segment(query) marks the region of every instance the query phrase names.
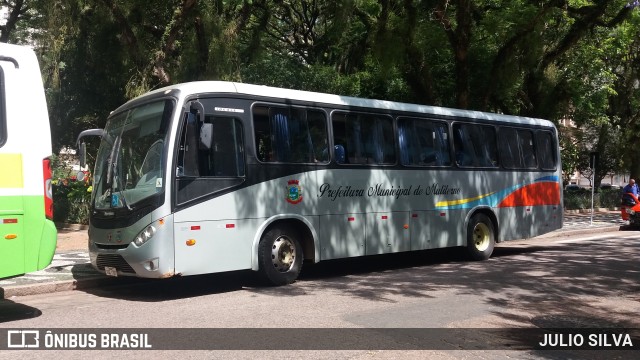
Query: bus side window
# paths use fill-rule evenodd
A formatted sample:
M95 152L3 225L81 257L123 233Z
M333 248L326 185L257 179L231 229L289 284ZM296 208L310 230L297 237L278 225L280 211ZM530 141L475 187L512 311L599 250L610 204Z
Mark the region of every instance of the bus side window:
M211 146L201 146L201 142L198 127L198 122L194 114L188 113L180 144L178 163L178 176L195 177L208 177L212 176L225 177L235 177L244 176L244 149L241 125L237 119L231 118L207 116L204 125L209 128L210 142Z
M392 119L387 116L373 114L355 113L334 113L332 116L332 122L334 134L334 144L341 145L345 150L345 163L366 165L367 164L374 164L378 165L395 163L396 159L395 154L395 145Z
M0 65L0 148L4 145L7 139L6 127L6 123L5 98L4 73L2 68Z
M334 146L334 154L336 161L336 163L340 164L344 164L345 162L345 150L343 145L339 145L339 144Z
M312 109L284 106L259 105L252 108L255 139L256 155L259 161L264 162L307 163L325 163L329 161L328 132L324 112Z
M472 124L454 124L454 143L456 154L456 161L459 166L492 167L498 166L498 162L496 140L495 128L491 126Z
M242 131L242 127L239 121L234 118L207 116L205 122L212 125L212 146L208 149L203 149L199 151L200 165L200 176L211 177L240 177L244 176L244 151Z
M400 155L402 164L416 166L450 166L450 159L447 126L443 123L425 119L419 119L399 118L398 123L399 140L401 153Z
M533 135L532 131L528 130L518 130L518 137L520 150L522 154L524 167L530 169L537 168L537 161L535 152Z
M454 140L455 156L456 164L459 166L469 166L473 165L473 158L470 150L469 152L468 146L470 143L469 141L465 141L465 134L462 127L456 124L454 127Z
M186 114L179 147L178 163L177 176L199 176L198 157L198 148L199 138L197 132L197 119L196 114L190 112Z
M540 161L541 168L545 170L556 170L556 155L554 150L555 146L553 139L552 133L547 131L538 131L536 134L536 147Z

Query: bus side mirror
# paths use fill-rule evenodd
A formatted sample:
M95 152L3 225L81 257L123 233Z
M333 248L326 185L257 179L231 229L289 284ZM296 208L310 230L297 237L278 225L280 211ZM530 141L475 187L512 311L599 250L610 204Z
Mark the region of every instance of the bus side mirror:
M79 153L80 167L81 169L85 167L86 165L86 144L85 142L81 142L79 146Z

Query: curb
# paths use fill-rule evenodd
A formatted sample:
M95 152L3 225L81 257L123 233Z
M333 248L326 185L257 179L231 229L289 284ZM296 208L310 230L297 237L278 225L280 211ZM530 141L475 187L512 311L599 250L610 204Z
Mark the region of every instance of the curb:
M0 289L0 299L9 299L13 297L44 294L67 291L89 289L98 287L121 286L125 286L149 279L139 278L130 278L122 279L110 278L101 276L91 277L81 279L77 279L57 281L46 283L38 283L22 285L12 286Z
M610 232L622 230L623 226L621 225L604 226L596 227L592 227L588 225L584 228L572 230L560 230L535 237L526 240L549 238L570 236L590 234L596 229L600 232Z
M89 225L78 224L64 223L55 223L55 226L57 230L66 230L75 231L84 230L88 230L89 226Z
M570 210L566 209L565 208L564 213L568 215L585 214L591 214L591 209L572 209ZM619 212L621 208L617 207L612 207L614 208L594 208L593 210L594 214L600 213L604 213Z

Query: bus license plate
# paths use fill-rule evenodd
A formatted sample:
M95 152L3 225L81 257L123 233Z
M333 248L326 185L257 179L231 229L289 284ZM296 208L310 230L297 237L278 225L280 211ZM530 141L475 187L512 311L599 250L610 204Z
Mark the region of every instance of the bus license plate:
M115 277L119 276L117 274L117 270L115 267L111 267L105 266L104 269L107 276L111 276Z

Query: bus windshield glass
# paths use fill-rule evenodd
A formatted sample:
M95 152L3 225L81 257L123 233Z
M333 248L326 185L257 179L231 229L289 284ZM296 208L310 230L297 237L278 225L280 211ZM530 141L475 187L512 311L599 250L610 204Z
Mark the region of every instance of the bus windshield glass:
M107 122L96 160L93 191L95 209L132 208L136 203L162 191L164 187L163 175L166 161L164 147L166 143L167 133L174 106L174 102L170 100L163 100L141 105L113 115Z

